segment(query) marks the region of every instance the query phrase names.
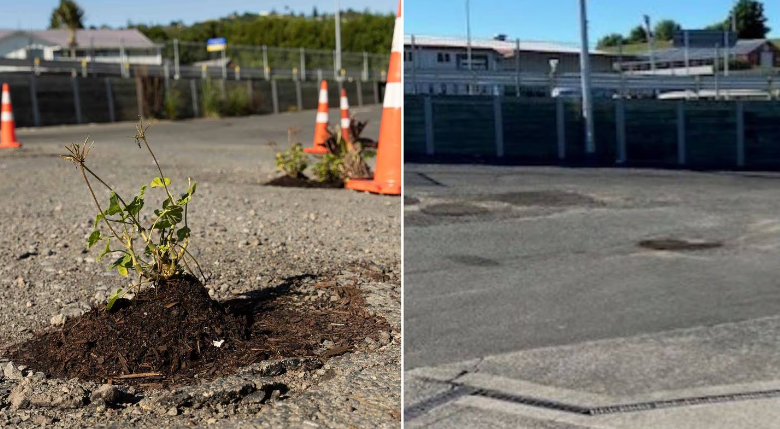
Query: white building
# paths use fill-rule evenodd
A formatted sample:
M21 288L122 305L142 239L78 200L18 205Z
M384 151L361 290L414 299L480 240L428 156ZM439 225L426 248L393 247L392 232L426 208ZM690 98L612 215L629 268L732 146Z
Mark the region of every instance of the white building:
M96 30L82 29L76 31L76 46L75 50L76 58L70 58L70 48L69 44L70 34L69 30L50 30L32 31L0 30L0 58L19 59L30 59L39 58L43 61L66 60L102 62L107 63L122 63L124 54L124 62L131 64L162 64L162 58L160 46L158 46L137 30L133 29L123 30L114 30L102 29Z
M513 72L530 73L548 76L551 72L551 63L556 65L555 73L578 73L580 64L580 50L578 46L549 42L527 41L507 41L502 37L495 40L471 40L471 70L478 72ZM444 75L448 72L464 72L469 70L468 53L468 40L461 38L448 38L444 37L407 35L404 41L405 46L404 63L406 76L407 92L410 92L411 81L408 77L415 74L422 76ZM417 93L454 94L466 94L466 84L440 83L426 82L418 85ZM591 49L591 65L593 72L615 72L616 55ZM479 94L494 94L498 89L480 85L475 91Z

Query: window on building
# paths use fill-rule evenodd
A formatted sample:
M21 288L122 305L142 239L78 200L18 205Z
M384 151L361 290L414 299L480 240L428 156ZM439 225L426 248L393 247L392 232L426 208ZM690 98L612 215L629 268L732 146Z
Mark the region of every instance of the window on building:
M442 63L449 63L451 60L450 54L448 53L441 53L441 52L437 54L437 62Z
M446 95L447 93L447 84L441 84L441 94Z
M405 61L408 62L412 62L413 60L413 52L405 52Z
M450 61L450 54L448 53L443 54L445 55L445 62L449 63Z

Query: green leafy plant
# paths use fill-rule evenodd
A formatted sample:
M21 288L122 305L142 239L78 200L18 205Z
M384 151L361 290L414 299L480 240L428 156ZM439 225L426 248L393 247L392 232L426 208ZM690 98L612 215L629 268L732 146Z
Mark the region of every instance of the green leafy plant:
M225 103L224 111L227 116L245 116L251 114L251 108L249 96L245 89L242 87L237 87L230 90L227 95L227 99Z
M277 152L276 157L276 165L278 170L283 172L288 176L294 178L299 178L303 177L303 171L309 166L309 159L297 137L300 130L290 127L288 130L288 144L292 145L288 151L282 152Z
M181 96L181 92L177 89L172 86L166 92L164 101L164 105L165 113L167 118L173 120L177 119L179 115L178 112Z
M147 140L145 128L142 119L136 126L136 134L132 137L140 149L142 142L152 158L159 173L149 184L141 186L139 194L127 202L116 190L102 179L87 165L86 161L93 144L88 143L88 136L83 144L73 143L66 147L68 154L60 157L73 163L80 172L98 209L98 213L94 221L94 229L87 241L87 249L104 242L103 250L96 259L100 260L109 255L118 255L109 266L107 270L116 270L121 276L128 276L131 271L138 275L138 282L126 290L119 289L111 296L107 305L107 311L126 293L145 284L158 284L170 279L183 276L187 272L195 275L191 265L196 266L202 277L203 273L198 262L187 249L191 234L187 219L188 206L196 190L196 183L188 179L187 191L176 198L171 191L171 180L163 175L161 168ZM141 223L145 219L141 214L145 204L144 197L148 188L164 191L166 195L161 207L155 210L152 224ZM106 207L99 202L92 185L91 179L108 189L111 193ZM102 231L100 225L106 227Z
M222 115L223 103L218 89L210 78L203 81L202 88L202 107L204 116L217 118Z
M338 156L331 153L325 153L313 167L313 173L319 182L337 183L342 181L342 171L343 160Z
M327 161L329 165L336 165L339 170L339 180L371 178L371 171L366 161L375 155L374 151L368 148L377 146L374 141L363 137L361 135L367 125L367 121L360 122L353 117L350 123L349 142L343 136L340 128L335 130L328 128L328 136L324 143L328 150L330 155L338 159L338 162L331 160ZM320 168L325 169L325 164Z

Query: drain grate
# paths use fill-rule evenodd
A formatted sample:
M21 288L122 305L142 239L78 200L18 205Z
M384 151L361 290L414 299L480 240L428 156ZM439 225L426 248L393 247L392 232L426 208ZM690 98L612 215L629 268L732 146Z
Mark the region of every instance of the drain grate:
M435 408L465 396L478 396L505 402L588 416L595 416L647 411L659 409L743 401L750 400L780 398L780 389L704 396L612 405L608 406L590 407L575 405L557 401L529 396L506 393L490 389L480 389L454 383L444 383L434 380L428 381L452 385L453 389L434 396L408 408L404 412L407 421L421 416Z
M404 420L409 421L417 418L429 412L435 408L456 400L462 397L471 395L475 393L478 389L460 385L450 385L451 389L445 392L442 392L418 403L405 408L404 411Z
M643 240L638 243L639 246L648 249L660 251L700 251L723 247L723 243L718 241L691 240L687 240L671 238L663 238L661 239L653 239Z

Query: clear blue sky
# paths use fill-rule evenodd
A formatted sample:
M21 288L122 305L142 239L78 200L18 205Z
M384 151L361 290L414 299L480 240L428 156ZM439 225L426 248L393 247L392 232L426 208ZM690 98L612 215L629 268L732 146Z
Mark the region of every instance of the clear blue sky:
M544 40L579 43L579 0L471 0L471 24L473 37L489 38L501 32L514 39ZM684 28L699 28L725 19L735 0L588 0L591 45L603 35L615 32L625 34L632 28L641 23L643 14L649 14L654 21L669 18L680 22ZM465 0L405 0L405 34L452 36L466 36ZM769 37L780 37L780 0L764 0L765 12L772 30Z
M155 0L76 0L86 12L86 26L107 24L113 27L126 25L128 19L138 23L168 23L175 20L182 20L187 24L198 21L222 17L235 12L242 13L247 12L258 13L275 9L280 13L285 12L285 6L296 12L310 13L315 5L322 12L333 12L335 8L335 0ZM21 0L7 1L3 0L0 15L0 29L43 29L48 26L51 10L59 4L59 0ZM397 0L340 0L341 10L352 8L358 10L368 9L384 13L396 13Z

